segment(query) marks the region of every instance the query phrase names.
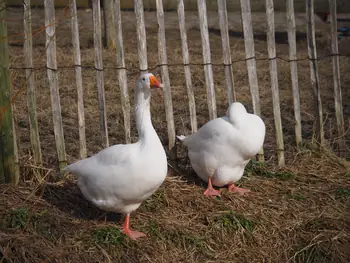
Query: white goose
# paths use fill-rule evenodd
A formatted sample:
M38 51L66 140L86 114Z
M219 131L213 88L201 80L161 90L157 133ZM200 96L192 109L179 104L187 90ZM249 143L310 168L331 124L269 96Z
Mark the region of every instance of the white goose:
M220 187L227 185L230 192L236 192L242 194L249 192L249 190L237 187L233 184L243 177L245 167L248 163L259 151L262 148L265 136L265 124L259 116L248 113L243 105L236 101L229 106L226 116L209 121L195 133L187 137L182 135L177 137L188 149L188 155L192 166L194 170L201 179L208 183L208 187L204 193L207 196L217 196L221 193L214 189L212 185Z
M134 231L129 228L130 213L136 210L144 200L151 196L156 191L166 178L167 172L167 160L165 152L160 140L151 122L150 105L150 99L151 95L150 88L158 88L163 86L154 75L150 73L141 76L137 81L134 99L134 106L136 122L139 138L138 142L131 144L121 144L112 146L104 149L95 155L72 164L68 165L64 170L78 176L78 185L85 198L102 210L126 214L123 230L132 240L146 235L142 232Z

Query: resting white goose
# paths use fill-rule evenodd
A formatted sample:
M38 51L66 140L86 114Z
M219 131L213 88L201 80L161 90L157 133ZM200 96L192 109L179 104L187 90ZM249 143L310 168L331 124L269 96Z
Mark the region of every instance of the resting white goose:
M209 183L204 195L208 196L217 196L221 193L214 189L213 185L220 187L227 185L230 192L235 192L241 194L249 192L249 190L237 187L233 184L243 177L245 167L248 163L259 151L262 148L265 136L265 124L259 116L248 113L243 105L237 101L229 106L226 116L209 121L195 133L187 137L182 135L177 137L188 149L188 155L192 166L197 175L203 180Z
M150 99L151 95L150 88L158 88L163 86L154 75L150 73L141 76L137 81L134 99L134 106L136 122L139 138L138 142L131 144L121 144L112 146L104 149L95 155L67 166L65 170L78 176L78 185L85 198L102 210L126 214L123 230L132 240L146 235L142 232L134 231L129 228L130 213L136 210L144 200L151 196L156 191L166 178L167 172L167 160L165 152L160 140L151 122L150 105Z

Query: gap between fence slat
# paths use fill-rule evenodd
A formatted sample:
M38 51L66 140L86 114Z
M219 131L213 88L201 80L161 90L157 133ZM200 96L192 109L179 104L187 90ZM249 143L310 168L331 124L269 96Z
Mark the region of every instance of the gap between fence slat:
M100 0L92 0L93 8L93 19L94 41L94 60L96 71L96 79L98 94L98 99L100 119L100 129L102 140L102 144L104 148L109 146L108 130L107 125L106 103L105 99L104 78L103 68L102 49L102 44L101 21L101 17Z
M32 70L33 66L33 58L32 35L32 23L31 8L31 4L30 0L23 0L24 8L24 57L26 70L27 88L27 96L28 110L30 129L30 138L35 164L42 164L42 153L40 143L39 131L37 118L36 103L36 93L35 76L35 72Z
M241 11L243 26L244 37L245 47L246 61L248 73L249 83L254 113L259 116L261 116L261 110L258 84L256 64L255 53L253 32L251 14L250 0L240 0L241 7ZM260 162L264 162L264 152L262 148L258 154L258 158Z
M61 112L57 71L56 45L55 24L55 17L54 0L44 0L45 10L45 17L46 39L47 68L47 74L50 88L51 96L52 112L55 138L58 157L59 167L61 174L63 170L67 163L65 146Z
M339 151L339 155L342 157L346 157L346 147L344 135L345 131L344 126L343 110L342 99L342 95L340 78L340 74L339 57L334 55L332 59L333 67L334 93L335 107L337 126L338 137ZM329 0L330 10L331 37L331 42L332 54L339 54L338 44L337 23L337 9L336 11L337 5L336 0Z
M292 86L293 98L294 111L295 123L295 128L296 144L299 151L302 141L302 129L301 124L300 103L300 99L298 83L297 61L296 40L296 27L295 22L294 7L293 0L287 0L286 3L287 28L288 33L289 51L289 55L291 75Z
M223 53L223 58L225 73L225 77L227 89L228 103L230 104L235 101L236 101L236 96L234 84L234 80L232 68L232 61L231 57L229 37L228 30L228 26L227 9L226 0L219 0L217 1L218 5L218 10L220 27L221 33Z
M177 0L177 5L178 3L177 9L179 22L179 26L180 32L183 58L185 77L187 92L189 103L189 108L191 125L191 129L192 133L196 132L197 130L196 108L193 87L192 83L190 65L189 67L190 61L188 47L187 39L187 35L185 23L185 16L184 5L183 0Z
M275 125L277 153L278 161L279 166L285 166L284 147L283 132L282 127L281 114L279 93L277 65L277 60L275 59L276 55L275 33L274 16L274 11L273 0L266 0L266 5L267 27L267 43L268 49L269 65L271 81L272 98L273 106L274 121Z
M160 65L161 70L162 80L164 87L163 89L164 93L164 97L166 117L167 122L168 134L169 146L168 144L169 150L169 156L171 160L176 160L175 136L175 130L173 113L173 109L171 91L170 81L167 63L166 40L165 34L164 13L163 7L162 0L156 0L157 13L158 29L158 50L161 66Z
M308 51L310 62L310 69L311 73L310 74L311 82L313 86L314 102L315 109L316 127L316 138L317 142L324 146L324 129L323 122L322 103L321 98L319 77L318 72L317 58L316 43L315 34L314 11L314 0L306 0L306 5L307 27L307 33Z
M73 53L74 57L75 73L76 85L77 93L78 115L78 121L80 152L80 158L86 158L87 156L86 136L85 131L86 127L85 127L84 104L83 94L82 77L81 61L80 44L78 22L76 0L72 0L70 8L71 8L71 17L72 35Z
M120 88L122 109L123 113L124 123L125 139L126 143L131 143L131 136L130 132L131 128L130 117L130 102L128 89L127 78L127 73L125 67L124 47L123 42L122 25L120 5L120 0L114 0L114 14L116 26L116 55L118 71L118 79Z
M216 102L214 84L212 67L211 62L211 56L209 39L208 26L207 18L206 1L204 0L197 0L199 18L199 22L201 35L203 53L203 57L206 87L207 93L207 99L209 114L209 119L215 119L217 116Z

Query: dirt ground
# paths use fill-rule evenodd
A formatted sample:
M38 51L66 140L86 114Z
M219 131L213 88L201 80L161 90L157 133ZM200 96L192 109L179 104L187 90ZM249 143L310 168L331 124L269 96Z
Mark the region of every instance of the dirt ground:
M165 183L132 217L133 227L149 233L147 238L133 243L119 233L120 225L115 218L103 221L103 214L82 198L73 178L57 180L54 170L57 166L57 160L51 113L50 96L46 72L45 33L41 32L34 37L34 66L40 68L36 72L38 118L45 169L34 169L31 156L26 91L20 93L15 103L16 130L19 148L22 180L20 189L1 186L0 257L5 262L123 262L339 262L348 262L350 239L349 205L350 187L349 173L342 160L330 154L320 154L305 143L300 154L295 153L293 105L289 63L278 59L278 70L283 127L287 161L287 168L276 169L274 126L268 60L257 61L259 84L263 119L266 123L267 133L264 147L267 161L264 169L253 163L248 167L242 184L254 192L245 198L225 193L221 199L206 199L202 194L206 185L198 181L185 159L176 171L172 169ZM93 36L90 10L79 10L82 61L83 75L87 145L89 156L103 148L98 124L99 120L93 51ZM59 69L59 83L66 148L69 163L79 159L79 141L77 125L77 100L74 69ZM110 144L124 143L123 121L117 77L115 52L104 50L103 56L108 126ZM245 55L239 14L231 13L229 17L230 39L232 57L235 62L233 66L237 98L252 112L246 64L243 60ZM23 67L23 36L15 34L23 33L22 10L10 8L8 29L10 37L11 82L14 92L22 89L25 82L24 70L14 68ZM331 57L318 62L326 135L330 148L336 148L336 126L334 104L333 77ZM189 114L183 66L169 67L176 134L190 134ZM298 61L298 69L303 135L307 143L312 139L314 115L309 61ZM131 103L133 86L138 75L138 67L135 17L133 12L123 12L123 33ZM60 23L57 29L57 58L59 67L73 66L70 25L70 20L61 8L55 13ZM181 42L175 13L166 13L166 32L169 64L182 64ZM204 73L202 66L191 66L199 127L208 121ZM190 11L186 16L191 63L202 63L202 50L197 15ZM350 92L349 57L341 56L340 67L347 146L349 151ZM153 123L164 145L168 142L163 96L161 91L153 93L151 106ZM156 14L145 12L149 68L158 64ZM217 17L214 13L208 13L209 19L211 56L214 63L222 63L222 49ZM253 14L256 54L258 58L267 58L267 49L265 34L265 14ZM223 66L213 66L218 116L225 114L227 104ZM287 59L289 51L283 13L276 13L277 55ZM316 33L318 56L329 54L329 26L316 19ZM305 14L297 14L297 50L299 59L307 57ZM33 9L33 30L44 25L43 9ZM347 56L349 41L340 40L340 53ZM47 183L39 183L36 177L38 170L46 174ZM134 125L132 129L133 142L138 140ZM157 68L153 73L160 74Z

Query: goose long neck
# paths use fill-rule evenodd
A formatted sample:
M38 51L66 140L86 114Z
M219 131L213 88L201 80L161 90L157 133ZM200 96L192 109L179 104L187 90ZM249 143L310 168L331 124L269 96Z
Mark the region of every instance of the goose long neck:
M150 92L151 91L140 88L136 88L135 93L134 99L135 107L135 114L137 130L139 135L140 139L144 139L149 133L155 132L151 121L150 104Z

